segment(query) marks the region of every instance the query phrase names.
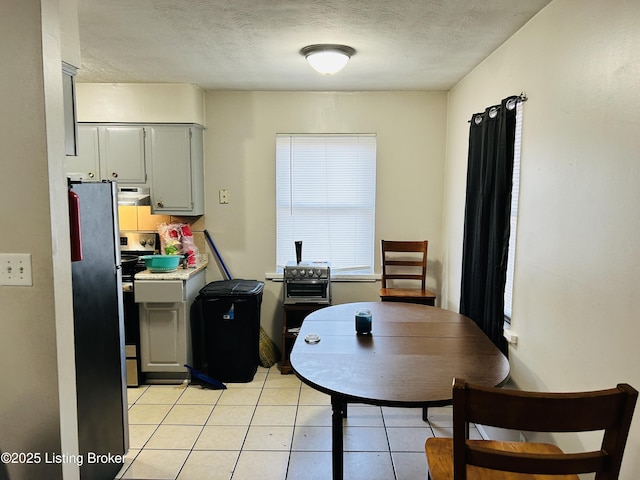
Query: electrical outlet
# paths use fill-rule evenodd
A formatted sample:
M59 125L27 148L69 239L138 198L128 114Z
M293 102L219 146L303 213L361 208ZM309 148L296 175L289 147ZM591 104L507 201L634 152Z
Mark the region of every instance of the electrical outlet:
M31 258L31 254L0 254L0 285L11 286L33 286L32 279Z
M220 189L219 192L219 203L222 204L229 204L229 190L227 189Z

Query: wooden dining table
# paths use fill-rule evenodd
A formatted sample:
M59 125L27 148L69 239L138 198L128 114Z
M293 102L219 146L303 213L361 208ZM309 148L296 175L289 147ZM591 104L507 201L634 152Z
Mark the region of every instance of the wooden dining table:
M315 311L305 318L290 355L290 361L294 372L306 385L331 396L332 414L332 464L334 480L343 480L343 420L347 415L347 404L358 403L383 406L422 408L424 420L429 407L452 404L452 379L459 377L470 383L488 386L499 386L507 381L509 374L509 361L470 318L457 313L431 306L393 302L361 302L331 306ZM372 314L372 333L365 335L355 334L355 311L363 308L369 309Z

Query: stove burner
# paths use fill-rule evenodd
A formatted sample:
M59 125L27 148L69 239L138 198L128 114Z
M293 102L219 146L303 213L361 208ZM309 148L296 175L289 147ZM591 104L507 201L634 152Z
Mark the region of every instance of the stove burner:
M141 260L137 257L135 257L135 261L133 263L129 264L122 263L122 278L123 282L133 282L135 274L145 270L146 266L143 260Z
M120 231L120 238L121 261L123 282L133 282L133 278L135 274L146 269L145 262L139 257L156 253L160 246L159 237L157 233L153 232L125 231Z

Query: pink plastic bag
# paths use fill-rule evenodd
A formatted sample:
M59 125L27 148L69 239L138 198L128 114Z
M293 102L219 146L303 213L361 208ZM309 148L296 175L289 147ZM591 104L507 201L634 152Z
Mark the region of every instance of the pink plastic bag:
M193 237L189 224L170 224L164 223L158 226L158 231L161 243L161 253L169 255L184 255L187 259L187 265L190 267L196 267L198 250L194 243Z

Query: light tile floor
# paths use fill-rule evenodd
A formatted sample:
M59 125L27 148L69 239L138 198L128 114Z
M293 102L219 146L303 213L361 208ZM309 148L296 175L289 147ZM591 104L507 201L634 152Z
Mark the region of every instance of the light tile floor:
M293 375L282 375L275 366L269 369L259 367L253 381L249 383L229 383L226 390L210 390L195 386L154 385L128 389L130 449L118 479L223 480L331 480L331 416L330 397L304 385ZM431 436L451 436L451 407L429 408L429 422L422 422L421 409L404 409L350 404L344 424L344 458L345 478L352 480L426 480L425 440ZM472 428L471 437L480 438L478 431Z

